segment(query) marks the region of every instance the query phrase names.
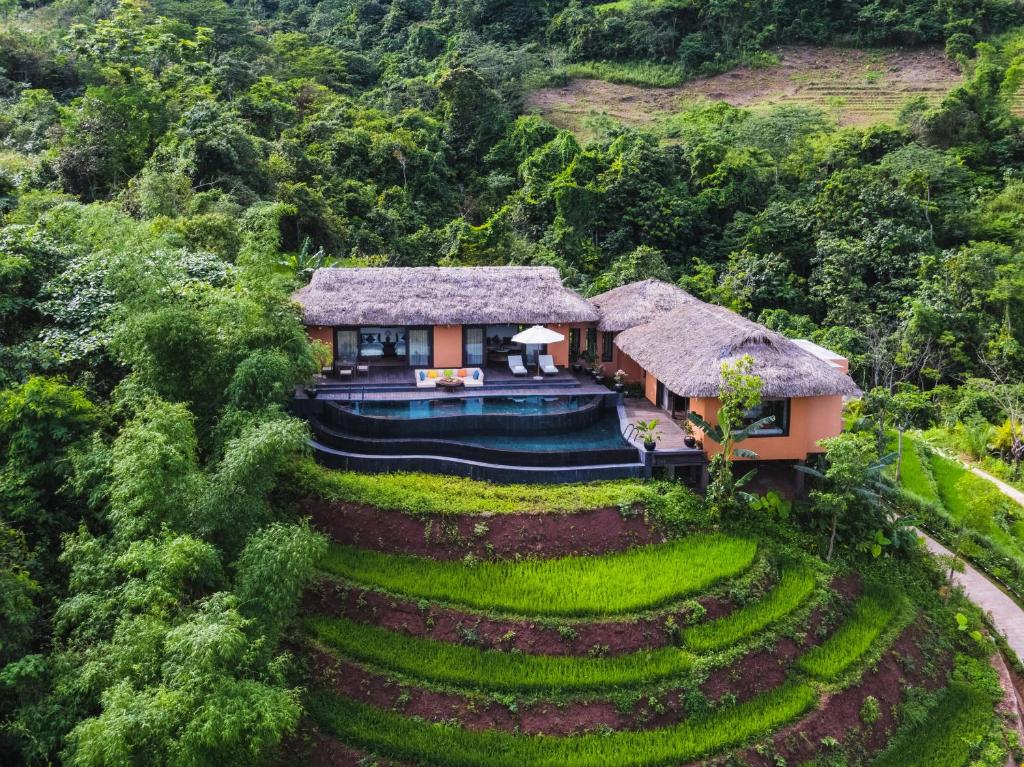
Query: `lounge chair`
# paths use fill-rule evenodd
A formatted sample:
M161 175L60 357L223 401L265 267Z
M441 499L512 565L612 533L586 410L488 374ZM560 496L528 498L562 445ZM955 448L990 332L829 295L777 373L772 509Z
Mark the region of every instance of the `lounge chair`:
M539 355L538 360L540 368L543 374L548 375L557 375L559 372L553 361L553 355Z
M514 376L524 376L528 374L527 368L523 364L522 355L510 355L508 358L508 365L511 372Z

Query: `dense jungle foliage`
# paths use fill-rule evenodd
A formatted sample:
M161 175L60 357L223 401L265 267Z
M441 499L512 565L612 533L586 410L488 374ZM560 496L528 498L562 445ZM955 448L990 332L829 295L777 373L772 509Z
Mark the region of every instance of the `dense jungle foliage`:
M283 412L292 386L316 365L288 294L322 264L552 264L573 287L592 293L648 276L666 279L790 334L811 337L849 355L859 383L891 389L903 381L941 392L956 421L1003 421L1017 403L976 387L964 398L951 387L969 376L1018 381L1024 360L1024 140L1010 103L1019 86L1024 40L1000 33L1021 21L1019 7L1008 0L854 0L845 3L627 0L601 5L520 0L328 0L320 2L0 0L0 548L0 764L249 765L267 759L302 716L294 660L281 641L326 543L285 511L274 495L277 478L302 451L306 432ZM797 42L943 45L965 70L965 83L938 105L911 101L897 125L839 130L820 112L799 107L753 112L713 103L679 113L661 135L611 127L587 145L522 110L524 92L558 79L561 64L592 59L673 63L691 75L761 58L767 45Z

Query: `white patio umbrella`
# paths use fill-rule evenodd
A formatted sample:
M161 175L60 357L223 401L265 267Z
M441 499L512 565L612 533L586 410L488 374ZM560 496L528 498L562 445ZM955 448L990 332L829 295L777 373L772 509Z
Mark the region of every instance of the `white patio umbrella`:
M529 328L514 335L511 340L514 342L526 345L541 345L560 342L566 337L564 335L541 325L534 325ZM539 356L538 354L537 365L537 372L540 376L540 369Z

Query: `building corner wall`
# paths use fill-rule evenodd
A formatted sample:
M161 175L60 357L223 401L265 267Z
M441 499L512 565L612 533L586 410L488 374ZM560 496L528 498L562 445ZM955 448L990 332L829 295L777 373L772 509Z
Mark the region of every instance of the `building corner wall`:
M463 330L462 325L436 325L433 330L433 367L439 368L450 367L461 367L463 359Z

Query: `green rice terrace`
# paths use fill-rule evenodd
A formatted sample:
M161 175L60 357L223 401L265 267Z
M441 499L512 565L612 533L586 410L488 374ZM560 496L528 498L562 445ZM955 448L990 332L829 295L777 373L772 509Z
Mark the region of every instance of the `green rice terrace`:
M813 543L764 517L739 524L710 521L703 501L678 485L630 482L527 488L404 474L366 478L304 465L294 476L299 503L334 540L304 601L300 643L309 667L307 735L295 747L309 764L411 764L450 767L722 765L997 765L976 759L1007 754L1010 742L994 709L1002 694L976 610L944 586L943 574L928 557L825 563Z

